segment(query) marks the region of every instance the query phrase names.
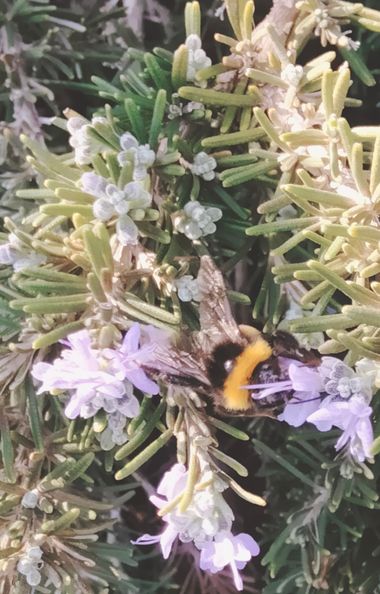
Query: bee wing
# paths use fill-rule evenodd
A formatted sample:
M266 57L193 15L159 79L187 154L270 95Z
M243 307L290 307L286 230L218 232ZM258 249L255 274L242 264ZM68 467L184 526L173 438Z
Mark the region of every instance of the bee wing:
M190 352L179 349L174 346L156 346L154 353L154 360L148 363L145 367L146 371L150 372L154 371L157 375L172 376L179 379L183 378L185 383L187 378L191 378L199 382L208 386L209 382L205 372L205 366L201 354L196 351ZM168 383L170 382L169 378Z
M209 256L202 256L198 276L198 282L200 297L200 305L199 309L201 330L198 334L198 341L202 349L209 352L215 344L222 342L224 338L237 342L242 342L242 336L232 314L229 302L227 298L226 289L222 274Z

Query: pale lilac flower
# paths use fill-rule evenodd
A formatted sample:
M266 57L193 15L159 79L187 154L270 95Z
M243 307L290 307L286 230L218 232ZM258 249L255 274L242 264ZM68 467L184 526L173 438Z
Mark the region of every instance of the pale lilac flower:
M204 543L209 541L222 530L230 530L234 516L231 509L224 500L221 493L226 487L206 465L202 474L201 483L212 479L211 484L204 489L195 493L191 503L185 512L181 513L176 508L162 518L168 525L160 540L163 553L169 554L173 543L176 537L183 542L192 542L200 549ZM160 509L184 491L186 484L188 472L183 465L176 464L164 476L157 489L158 496L154 495L150 499L154 505Z
M279 421L284 421L297 428L307 422L313 423L319 431L328 431L334 426L344 431L334 447L339 450L346 446L352 457L359 462L371 457L370 448L373 441L373 431L370 418L373 410L369 405L371 400L376 379L376 373L372 365L371 373L367 373L368 365L357 365L356 372L338 359L333 357L322 357L320 367L308 367L297 362L290 362L286 379L266 384L256 384L247 387L260 391L254 398L263 399L271 397L277 394L292 392L292 397L287 402L282 413L278 417Z
M139 410L139 403L133 392L133 386L148 394L157 394L159 390L158 386L147 377L141 366L153 357L154 345L139 347L140 333L140 326L136 322L127 333L119 349L92 349L90 336L87 330L82 330L69 336L67 340L63 341L66 347L61 354L52 364L43 362L38 363L33 367L32 374L34 378L42 382L38 392L68 391L71 397L65 409L65 414L71 419L79 416L89 418L102 408L109 413L118 411L128 417L135 417Z
M285 421L293 426L298 427L303 424L311 413L318 409L320 402L320 393L322 390L322 382L318 372L305 366L301 366L291 363L289 367L289 375L291 382L291 389L294 392L293 397L286 405L282 414L278 417L280 421Z
M309 416L307 420L315 425L319 431L329 431L334 426L342 430L343 432L336 444L335 448L339 450L348 445L352 457L360 462L364 462L366 458L371 458L371 446L374 438L371 420L372 408L366 403L365 399L359 396L354 396L345 401L333 401L330 399L326 399L320 408Z
M155 345L155 351L154 355L156 355L156 350L158 346L163 347L169 347L175 336L175 332L166 329L158 328L154 326L150 325L141 325L140 327L141 331L140 344L142 346L153 344Z
M215 222L222 218L222 212L219 208L213 207L206 207L202 205L197 201L190 201L185 206L183 210L178 212L174 218L174 223L176 230L182 233L192 240L214 233L216 230Z
M279 420L284 421L295 427L301 426L306 420L311 413L317 410L321 399L319 394L322 390L322 380L317 370L301 365L296 361L288 360L287 379L265 384L256 384L248 386L251 389L260 390L259 394L254 394L254 398L261 399L265 399L279 393L289 392L293 392L293 396L287 403L282 413L278 417Z
M46 256L35 252L29 247L22 243L14 233L10 233L8 237L8 242L0 246L0 265L11 265L16 273L17 272L27 268L38 266L46 262L47 258Z
M214 478L210 485L201 491L194 493L193 500L185 512L181 513L176 508L162 518L167 525L163 533L155 536L144 535L137 540L137 544L146 544L159 541L164 558L168 558L174 541L178 538L182 542L193 542L199 550L207 542L211 541L220 531L230 530L234 516L231 509L224 500L220 492L226 487L207 467L200 482ZM157 489L157 494L149 497L153 504L160 509L164 507L183 492L186 486L188 472L183 464L175 464L170 470L165 473Z
M243 585L238 570L243 569L251 557L259 553L259 547L251 537L245 534L232 535L231 530L234 517L231 509L224 500L220 493L227 487L211 470L207 463L200 461L203 466L200 482L205 484L210 483L204 489L194 492L192 500L185 512L181 513L176 508L162 517L167 526L161 534L155 535L144 534L136 540L133 544L146 545L159 543L165 560L169 557L174 542L178 539L183 543L193 543L200 552L200 568L214 574L230 564L237 590L241 590ZM188 472L182 464L175 464L169 471L165 473L157 489L157 494L149 498L160 510L183 493L186 486Z
M232 572L235 586L238 591L243 591L243 582L239 570L243 569L253 556L257 556L261 550L256 542L250 535L243 533L234 536L228 532L222 532L215 537L214 542L209 542L202 548L200 558L200 568L211 573L216 573L222 570L225 566L230 565Z

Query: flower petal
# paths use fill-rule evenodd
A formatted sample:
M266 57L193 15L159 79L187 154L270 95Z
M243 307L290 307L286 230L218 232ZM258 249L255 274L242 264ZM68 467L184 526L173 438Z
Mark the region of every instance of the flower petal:
M149 379L145 373L142 369L136 368L138 369L131 370L126 372L126 376L131 383L137 388L142 391L148 394L155 395L159 393L159 387L156 383Z
M278 416L278 420L287 422L290 426L298 427L305 423L309 416L318 409L321 400L318 398L313 399L310 393L304 393L300 392L288 402L283 411L283 413Z
M170 525L168 525L164 532L161 535L160 543L162 552L164 559L167 559L169 556L174 542L178 535L178 532Z
M141 332L139 323L134 323L129 329L124 337L122 345L120 351L127 354L131 354L136 352L139 347L140 338Z
M142 545L147 545L156 544L160 542L161 537L160 533L159 535L155 535L143 534L143 535L134 540L129 541L133 544Z
M257 556L260 552L260 548L256 541L248 534L244 533L240 533L234 537L235 544L236 548L235 556L235 560L240 562L244 561L248 562L252 556Z

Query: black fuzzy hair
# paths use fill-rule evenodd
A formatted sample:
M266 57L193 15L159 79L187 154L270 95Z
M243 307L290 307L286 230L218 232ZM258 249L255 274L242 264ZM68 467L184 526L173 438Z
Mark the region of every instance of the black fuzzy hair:
M216 388L222 388L227 377L228 373L224 366L227 361L236 359L243 351L244 347L238 343L232 342L225 342L215 347L210 356L206 364L208 378L211 384Z

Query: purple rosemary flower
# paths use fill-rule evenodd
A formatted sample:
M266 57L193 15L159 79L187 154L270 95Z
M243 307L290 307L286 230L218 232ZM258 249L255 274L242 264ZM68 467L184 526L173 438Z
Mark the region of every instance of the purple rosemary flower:
M328 431L334 426L342 430L343 432L336 444L336 449L339 450L348 445L352 457L360 462L364 462L365 458L371 458L371 446L374 438L371 420L372 409L361 396L354 396L345 401L334 401L326 399L318 410L313 413L308 417L308 421L312 423L321 431Z
M241 591L244 585L238 570L243 569L252 556L258 555L259 547L252 537L243 533L233 536L231 530L234 517L231 509L224 500L220 493L227 487L212 471L206 462L202 471L200 482L208 486L194 492L192 500L186 511L181 513L176 506L162 517L167 526L161 534L155 535L144 534L136 540L133 544L146 545L159 543L165 560L169 557L174 542L178 539L183 543L193 543L200 552L200 568L211 573L219 572L230 564L236 588ZM161 510L181 495L186 487L188 471L182 464L175 464L164 476L157 489L157 494L149 498Z
M375 376L359 363L355 371L338 359L333 357L322 357L320 367L308 367L296 361L289 361L285 379L273 383L252 385L248 388L261 391L253 394L253 398L263 399L288 392L292 392L292 396L277 419L287 422L291 426L298 427L307 422L313 423L319 431L328 431L334 426L344 431L335 446L338 451L346 446L352 457L359 462L371 457L370 449L373 439L373 432L370 418L373 410L369 405L372 397Z
M63 343L66 347L58 358L51 363L40 362L34 365L32 372L33 377L42 382L38 393L46 392L57 393L64 391L68 391L71 397L64 411L68 418L73 419L79 416L86 418L93 416L101 408L110 413L118 411L125 416L131 418L137 415L139 410L139 403L133 392L133 386L148 394L157 394L159 390L158 386L147 377L140 365L152 359L154 349L154 345L139 346L140 340L140 325L135 323L127 332L121 345L118 349L96 349L91 346L91 339L87 330L82 330L69 336Z
M242 533L235 536L228 532L222 532L215 536L214 542L209 542L202 548L200 558L200 568L211 573L216 573L220 571L229 564L232 571L235 586L238 591L243 591L243 582L239 570L243 569L253 556L257 556L260 551L259 547L255 540L248 534Z

